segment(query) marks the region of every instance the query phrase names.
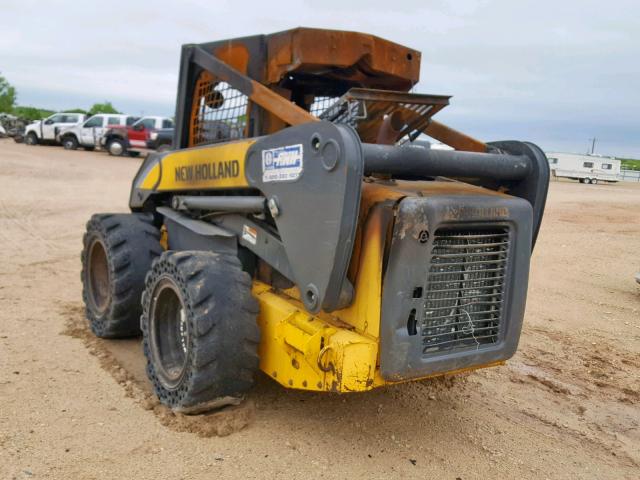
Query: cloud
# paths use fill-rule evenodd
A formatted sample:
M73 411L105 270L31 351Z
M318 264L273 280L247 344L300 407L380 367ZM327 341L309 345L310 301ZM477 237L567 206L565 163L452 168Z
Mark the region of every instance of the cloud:
M0 19L0 70L18 89L20 103L27 104L46 100L49 107L63 108L83 98L89 102L109 99L136 113L141 109L169 113L174 109L180 45L283 30L298 25L365 31L423 51L420 92L453 94L452 104L439 115L441 119L484 139L513 138L532 140L550 149L583 150L590 137L597 136L604 153L640 156L637 110L640 104L638 48L640 44L640 4L636 1L618 0L606 3L591 0L543 1L407 1L341 0L273 2L187 1L126 2L119 0L102 3L79 4L71 1L36 2L27 0L4 5Z

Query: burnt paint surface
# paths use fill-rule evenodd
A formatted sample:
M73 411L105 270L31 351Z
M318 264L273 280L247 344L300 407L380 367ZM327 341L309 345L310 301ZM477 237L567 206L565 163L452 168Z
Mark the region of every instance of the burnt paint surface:
M384 276L380 333L380 367L383 378L388 381L399 381L462 369L508 359L516 352L524 314L531 248L532 224L531 207L528 202L518 198L495 195L443 195L424 197L407 197L399 202L389 253L388 267ZM457 226L468 229L501 226L508 228L511 236L510 246L511 250L505 285L501 337L497 343L475 350L463 350L424 357L422 336L409 334L407 326L407 320L412 309L416 310L415 316L420 319L424 308L424 298L413 298L414 287L419 286L426 291L429 268L429 254L434 233L441 227L449 228Z

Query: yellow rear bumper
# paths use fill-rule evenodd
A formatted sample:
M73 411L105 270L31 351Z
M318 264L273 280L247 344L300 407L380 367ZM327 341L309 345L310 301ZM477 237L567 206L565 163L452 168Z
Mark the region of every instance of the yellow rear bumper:
M349 392L360 392L391 383L400 383L386 381L380 376L378 366L378 344L377 339L355 332L353 327L329 315L321 314L317 316L307 313L299 302L295 299L274 291L269 285L255 281L253 291L260 304L261 310L258 320L262 336L259 351L261 370L285 387L314 391ZM431 375L455 374L480 368L503 364L504 361L470 368Z

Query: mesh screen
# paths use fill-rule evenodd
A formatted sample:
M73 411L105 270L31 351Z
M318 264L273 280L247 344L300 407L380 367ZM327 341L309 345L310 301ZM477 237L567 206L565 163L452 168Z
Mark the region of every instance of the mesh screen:
M502 314L504 286L509 249L509 232L501 228L493 230L474 230L470 231L448 230L438 230L434 238L431 253L431 259L425 294L425 311L420 323L424 355L465 348L479 349L482 345L492 344L498 341Z
M220 142L246 137L248 97L227 83L218 81L209 75L201 78L197 85L194 100L194 108L192 114L191 137L191 145L195 146Z
M309 110L314 116L318 117L339 99L339 97L326 97L318 96L320 97L315 97L314 101L311 105Z

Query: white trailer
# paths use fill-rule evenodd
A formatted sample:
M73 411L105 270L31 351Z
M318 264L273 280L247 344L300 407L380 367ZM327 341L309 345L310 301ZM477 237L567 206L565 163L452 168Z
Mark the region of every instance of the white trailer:
M552 176L559 178L568 178L580 181L581 183L594 184L601 182L615 182L619 181L621 161L615 158L598 155L586 154L578 154L555 152L546 152Z

